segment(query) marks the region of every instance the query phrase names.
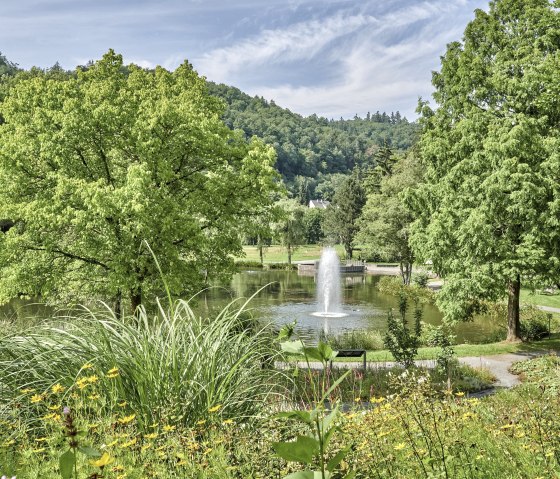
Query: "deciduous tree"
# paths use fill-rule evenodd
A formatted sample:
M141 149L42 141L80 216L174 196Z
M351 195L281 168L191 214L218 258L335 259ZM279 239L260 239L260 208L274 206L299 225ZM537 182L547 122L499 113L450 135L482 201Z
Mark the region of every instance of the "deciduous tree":
M436 109L422 106L423 124L421 147L427 182L416 199L417 211L421 214L413 238L416 251L424 258L432 259L436 270L445 277L445 284L437 300L449 320L467 318L479 309L481 300L508 297L508 340L517 340L520 334L519 313L519 295L522 278L542 278L559 282L560 160L560 14L555 3L547 0L498 0L490 3L489 12L477 10L475 18L466 28L462 42L450 43L442 60L441 70L433 75Z
M75 75L54 77L44 74L23 76L12 84L0 108L5 123L0 128L0 218L10 218L16 224L0 236L0 301L6 301L18 294L40 295L47 299L75 301L90 298L114 298L118 310L121 300L128 299L133 308L139 305L146 292L162 291L163 279L173 293L192 292L210 277L228 276L233 264L232 255L242 252L237 227L242 220L272 201L270 192L276 188L275 155L271 148L256 140L246 141L242 133L229 130L220 119L223 111L223 103L208 94L204 81L186 61L172 73L160 67L151 72L132 65L126 71L122 69L122 57L110 50L102 59L84 71L78 70ZM145 243L150 246L163 271L162 278Z

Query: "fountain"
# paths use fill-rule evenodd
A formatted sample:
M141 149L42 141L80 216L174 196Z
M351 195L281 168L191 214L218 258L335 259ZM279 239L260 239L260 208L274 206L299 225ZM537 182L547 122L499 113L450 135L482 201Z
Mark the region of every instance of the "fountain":
M341 298L340 275L340 263L336 251L332 248L328 247L323 250L319 264L317 276L317 299L320 311L315 312L311 315L326 318L340 318L348 315L341 312Z

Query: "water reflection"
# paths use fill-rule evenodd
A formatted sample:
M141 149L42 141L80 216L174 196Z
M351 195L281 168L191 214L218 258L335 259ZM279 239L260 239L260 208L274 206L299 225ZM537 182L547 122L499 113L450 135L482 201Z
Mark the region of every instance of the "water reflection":
M343 275L341 279L342 291L342 311L347 317L327 319L328 324L324 324L324 319L315 317L311 314L317 310L316 295L316 283L314 275L300 275L296 272L278 271L243 271L234 276L229 287L211 288L203 294L198 306L201 314L211 314L222 307L234 298L249 297L268 284L250 303L252 311L260 318L281 325L297 320L299 329L311 336L315 336L326 327L332 335L355 329L380 330L385 332L387 312L391 308L398 309L398 298L380 293L375 287L381 276L362 274ZM457 328L457 339L462 342L482 341L496 331L497 327L489 318L479 317L472 322L460 324ZM423 305L423 320L427 323L435 325L442 324L442 315L434 305Z

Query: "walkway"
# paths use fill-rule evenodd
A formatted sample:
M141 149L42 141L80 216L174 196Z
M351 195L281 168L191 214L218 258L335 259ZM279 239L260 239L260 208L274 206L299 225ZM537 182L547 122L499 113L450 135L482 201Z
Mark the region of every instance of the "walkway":
M540 351L538 352L530 352L508 353L497 355L470 357L462 357L458 358L459 363L475 368L486 368L497 378L493 387L500 388L510 388L520 384L519 377L509 372L510 367L517 362L530 359L544 355L549 353L549 351ZM383 369L387 368L398 367L398 363L391 361L385 362L367 362L367 369ZM358 369L362 368L362 362L333 362L333 368L347 368ZM435 360L418 360L414 363L420 367L435 367ZM321 369L322 365L318 362L311 362L310 367L316 369ZM297 367L304 368L308 365L303 362L299 362Z

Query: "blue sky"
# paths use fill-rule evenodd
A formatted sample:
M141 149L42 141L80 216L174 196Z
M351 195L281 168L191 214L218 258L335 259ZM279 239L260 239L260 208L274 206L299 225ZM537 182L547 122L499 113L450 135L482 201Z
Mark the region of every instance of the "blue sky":
M0 17L0 51L25 69L31 66L50 67L57 61L66 69L100 58L110 47L122 54L126 61L145 66L163 65L171 70L187 58L199 72L211 80L233 85L252 95L260 95L303 115L315 113L331 118L363 116L369 111L399 111L414 120L418 97L429 98L431 93L431 71L439 68L439 60L448 42L460 39L476 8L487 9L487 0L433 0L423 1L401 0L374 1L362 0L63 0L2 0Z

